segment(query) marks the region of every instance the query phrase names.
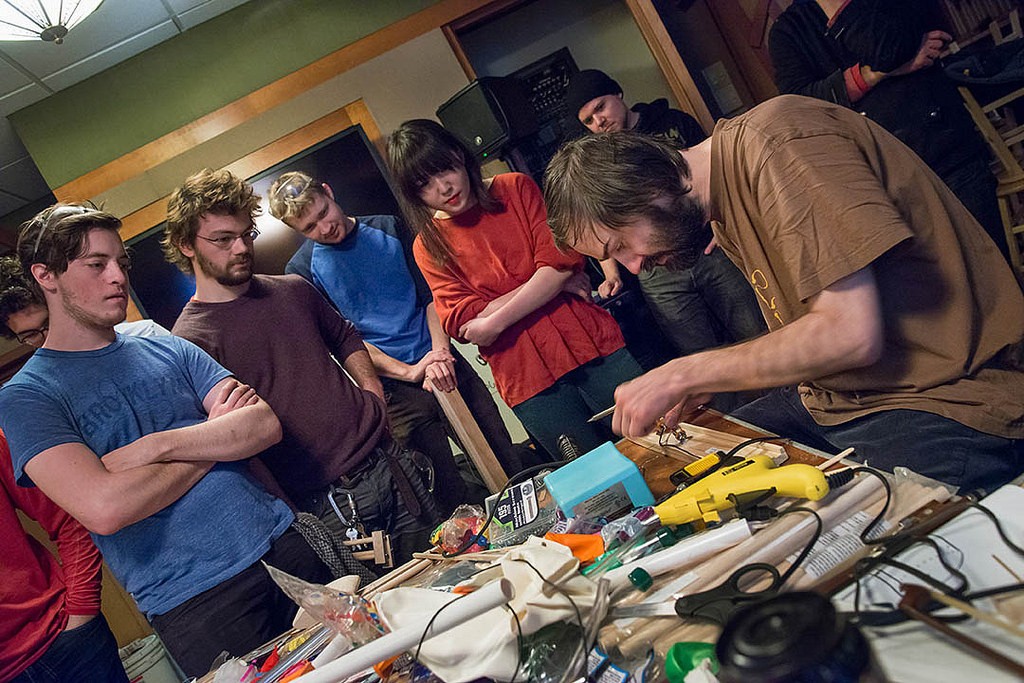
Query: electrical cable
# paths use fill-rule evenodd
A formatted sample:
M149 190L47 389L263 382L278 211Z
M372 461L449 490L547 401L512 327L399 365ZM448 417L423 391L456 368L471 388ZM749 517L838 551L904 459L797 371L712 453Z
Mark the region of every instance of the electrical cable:
M508 479L495 498L495 504L481 526L478 532L469 536L457 550L449 552L441 552L442 556L446 559L456 557L465 553L478 542L492 521L498 508L498 504L510 487L546 469L556 468L565 464L567 461L553 461L523 469Z

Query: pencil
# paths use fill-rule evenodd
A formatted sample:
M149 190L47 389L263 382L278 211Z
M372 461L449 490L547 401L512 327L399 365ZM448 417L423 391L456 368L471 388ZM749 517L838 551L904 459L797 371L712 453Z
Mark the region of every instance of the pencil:
M615 409L614 404L613 406L601 411L593 416L587 420L588 424L594 422L604 418L612 414Z

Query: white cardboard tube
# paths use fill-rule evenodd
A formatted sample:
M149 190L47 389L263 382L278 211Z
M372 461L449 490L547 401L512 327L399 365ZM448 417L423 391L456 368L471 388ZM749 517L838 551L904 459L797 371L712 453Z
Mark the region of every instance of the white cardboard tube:
M317 669L300 677L301 683L337 683L390 657L416 646L421 639L428 640L485 612L506 603L514 597L514 587L510 581L504 578L492 582L462 598L456 600L440 611L424 638L424 633L433 615L425 615L418 622L409 624L368 643Z
M736 519L720 527L684 539L670 547L607 572L604 577L609 579L612 592L627 585L629 573L640 567L653 577L692 564L704 561L722 550L737 545L752 536L749 524L746 520Z

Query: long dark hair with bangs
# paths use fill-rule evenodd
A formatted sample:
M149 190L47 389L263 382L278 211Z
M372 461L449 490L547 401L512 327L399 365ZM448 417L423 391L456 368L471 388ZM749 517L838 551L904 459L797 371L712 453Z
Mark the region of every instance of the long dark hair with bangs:
M399 190L398 199L407 223L420 236L427 251L439 266L445 264L452 254L433 218L433 211L420 200L420 191L434 175L462 166L466 169L471 191L482 211L491 212L501 208L500 202L490 195L484 183L479 162L470 150L454 135L435 121L424 119L405 120L389 137L387 146L389 165Z

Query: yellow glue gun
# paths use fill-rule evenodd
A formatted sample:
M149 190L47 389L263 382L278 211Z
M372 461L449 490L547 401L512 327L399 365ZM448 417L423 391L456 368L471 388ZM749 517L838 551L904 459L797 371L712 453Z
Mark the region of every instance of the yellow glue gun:
M809 464L792 464L779 467L769 456L755 455L735 465L724 468L698 481L655 507L654 511L664 525L677 525L702 520L706 523L720 522L720 511L736 506L736 497L765 491L770 495L819 500L831 489L824 473Z

